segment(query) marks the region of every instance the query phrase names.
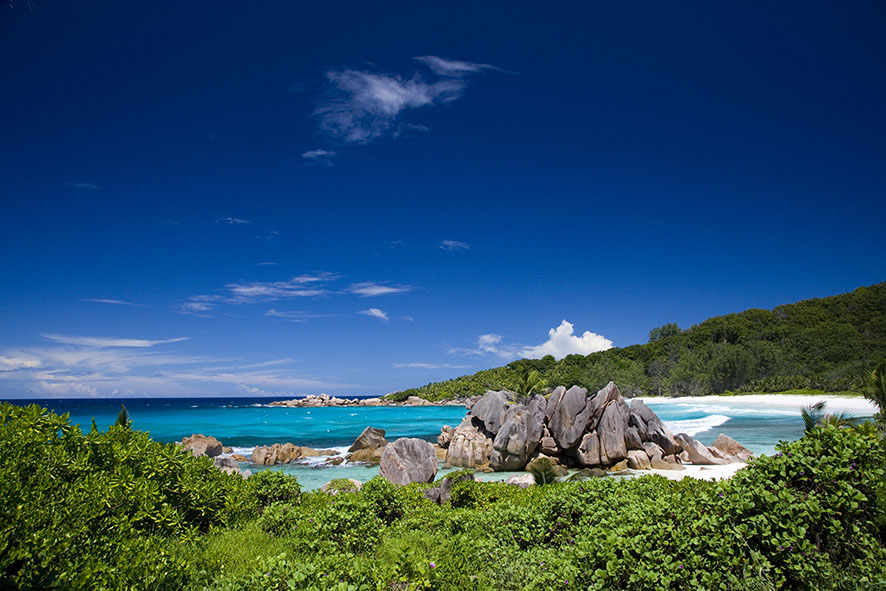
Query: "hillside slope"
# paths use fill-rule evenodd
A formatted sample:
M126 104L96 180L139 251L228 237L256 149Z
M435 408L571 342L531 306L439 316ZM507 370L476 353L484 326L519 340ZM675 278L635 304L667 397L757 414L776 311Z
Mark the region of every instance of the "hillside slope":
M684 331L672 324L650 330L650 343L612 349L586 356L570 355L559 361L550 356L536 360L522 359L504 366L391 394L390 398L401 400L412 395L434 400L483 394L487 389L518 388L519 379L532 369L538 370L548 386L577 384L595 391L613 379L627 395L695 395L736 391L781 391L798 388L813 388L828 391L855 390L861 376L886 357L886 286L884 282L844 294L779 306L771 310L751 309L744 312L711 318Z

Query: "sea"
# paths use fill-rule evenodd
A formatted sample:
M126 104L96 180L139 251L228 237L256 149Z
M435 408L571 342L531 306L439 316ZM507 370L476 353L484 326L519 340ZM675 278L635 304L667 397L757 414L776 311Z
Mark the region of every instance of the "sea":
M116 421L121 403L126 406L134 429L147 431L155 441L176 442L195 433L214 436L235 452L248 456L255 446L289 442L319 449L333 449L341 456L367 426L385 429L388 441L403 437L415 437L435 442L443 425L457 426L467 412L463 406L420 406L295 408L268 406L271 398L128 398L124 399L73 399L7 400L15 404L25 405L35 403L59 413L69 413L70 421L87 431L94 420L100 429L105 429ZM758 455L773 453L779 441L796 439L802 436L804 426L798 409L762 402L743 404L740 397L712 397L705 401L662 398L643 399L675 433L685 432L709 446L720 432L733 438ZM326 458L311 458L302 463L281 465L273 467L297 476L304 489L314 489L335 478L355 478L364 482L377 474L378 467L344 464L333 466L325 463ZM507 478L509 473L483 475L488 480ZM254 471L265 468L242 462L241 469Z

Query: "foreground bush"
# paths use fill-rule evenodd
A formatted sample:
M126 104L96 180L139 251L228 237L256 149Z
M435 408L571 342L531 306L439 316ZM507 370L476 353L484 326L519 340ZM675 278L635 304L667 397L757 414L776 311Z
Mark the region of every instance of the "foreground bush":
M630 589L635 590L886 589L886 448L874 429L814 428L804 439L780 445L776 456L760 458L727 482L670 481L658 476L557 483L527 489L456 478L450 501L440 507L423 496L428 485L395 486L377 477L357 492L301 492L295 480L278 472L263 472L247 481L216 471L209 462L120 427L83 434L62 418L33 407L0 406L0 569L0 582L10 589L202 589L206 591L472 589Z
M104 433L94 429L84 435L78 427L69 424L67 415L59 416L33 405L24 408L3 403L0 407L0 579L6 588L38 589L121 588L176 588L188 578L189 565L171 550L171 540L192 540L215 526L229 523L251 512L242 477L223 474L206 458L195 458L174 445L157 444L145 433L132 431L125 426L114 426Z

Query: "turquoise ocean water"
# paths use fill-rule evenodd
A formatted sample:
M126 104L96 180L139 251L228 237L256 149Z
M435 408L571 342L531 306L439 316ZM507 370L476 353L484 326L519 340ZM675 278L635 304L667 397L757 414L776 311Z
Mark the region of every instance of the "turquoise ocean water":
M264 406L271 400L266 398L216 398L154 399L100 400L88 399L10 400L17 404L37 403L60 413L69 412L71 421L88 430L94 417L99 428L104 429L115 421L122 401L130 412L133 428L146 431L157 441L173 442L195 433L214 436L236 451L248 456L254 446L288 442L318 448L333 448L343 452L367 426L385 429L389 440L404 437L419 437L434 442L444 423L455 427L465 415L466 408L458 406L325 408L289 408ZM646 399L647 404L676 432L686 432L709 446L720 432L737 440L757 454L771 454L778 441L800 438L803 432L803 424L798 410L763 404L748 405L735 398L714 398L703 402L674 399ZM321 466L321 459L313 459L307 463L275 468L296 474L305 488L315 488L334 478L355 478L366 481L377 473L377 468L361 466ZM254 466L244 464L242 468L256 470Z

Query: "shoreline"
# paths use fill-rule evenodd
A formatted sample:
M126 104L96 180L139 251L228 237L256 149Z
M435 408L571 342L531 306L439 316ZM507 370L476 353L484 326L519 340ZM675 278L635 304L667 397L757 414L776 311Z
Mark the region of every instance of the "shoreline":
M869 413L860 416L871 416L877 412L875 404L864 397L851 397L823 394L775 394L715 395L676 397L636 397L630 400L640 400L648 404L672 403L681 402L689 404L720 403L736 406L744 406L753 407L762 404L789 409L794 409L799 413L802 408L824 400L826 404L825 412Z

